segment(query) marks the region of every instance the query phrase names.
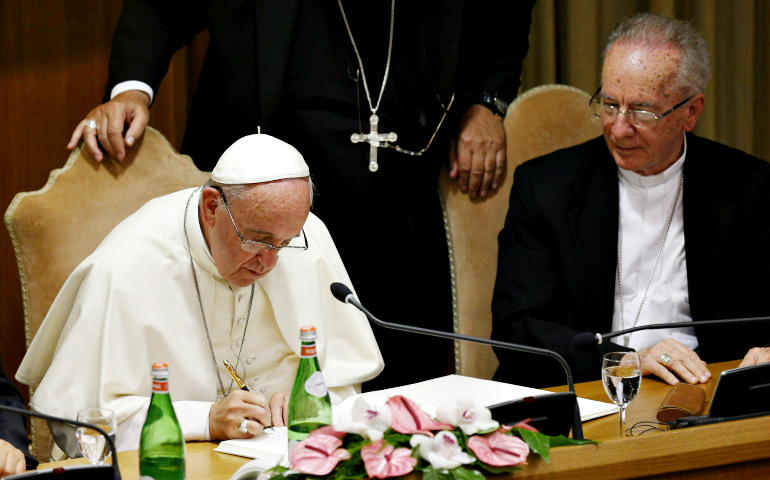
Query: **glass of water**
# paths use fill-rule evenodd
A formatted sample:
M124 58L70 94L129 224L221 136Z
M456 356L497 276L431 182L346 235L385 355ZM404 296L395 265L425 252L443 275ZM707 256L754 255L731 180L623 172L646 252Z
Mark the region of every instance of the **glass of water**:
M106 438L100 433L93 429L85 427L77 427L76 434L79 449L87 460L93 465L102 465L111 456L111 450ZM91 408L78 412L77 417L77 421L94 425L105 431L111 438L115 442L116 422L114 411L100 408Z
M619 407L620 427L620 437L625 437L625 411L627 407L636 396L639 390L641 382L641 371L639 355L633 352L614 352L603 355L602 379L605 390L611 400Z

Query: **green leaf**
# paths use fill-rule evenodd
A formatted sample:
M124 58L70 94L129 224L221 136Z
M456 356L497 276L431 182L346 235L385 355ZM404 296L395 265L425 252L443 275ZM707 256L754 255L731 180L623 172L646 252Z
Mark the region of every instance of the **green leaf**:
M452 473L446 469L434 469L431 465L422 470L422 480L454 480Z
M494 432L500 428L498 425L497 427L489 428L490 429L481 430L475 433L474 435L483 435Z
M549 449L550 447L550 437L538 432L533 432L529 430L517 428L518 432L523 440L527 443L532 451L538 454L548 463L550 463Z
M569 438L562 435L550 437L550 448L573 445L593 444L597 444L601 442L599 442L592 440L578 440Z
M485 478L483 474L477 470L473 470L465 468L461 466L455 468L450 471L455 480L484 480Z

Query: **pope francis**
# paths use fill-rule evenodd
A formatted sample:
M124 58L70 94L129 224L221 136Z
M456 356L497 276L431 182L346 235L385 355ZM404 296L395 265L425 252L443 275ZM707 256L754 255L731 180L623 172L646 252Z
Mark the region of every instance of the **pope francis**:
M310 212L313 190L308 167L297 149L271 136L259 134L241 138L223 154L204 187L180 191L151 201L117 226L66 281L35 337L15 377L26 385L41 382L29 405L40 412L74 419L79 410L96 406L114 410L118 421L116 439L118 450L137 449L151 393L150 367L155 361L169 364L171 394L185 440L215 440L250 437L269 425L283 425L288 397L299 361L299 328L311 324L318 330L318 357L334 404L359 391L361 383L377 376L385 366L368 322L362 314L333 299L328 289L331 282L351 283L326 226ZM224 359L233 364L251 392L239 390L223 366ZM73 455L72 439L52 426L53 437L66 453Z

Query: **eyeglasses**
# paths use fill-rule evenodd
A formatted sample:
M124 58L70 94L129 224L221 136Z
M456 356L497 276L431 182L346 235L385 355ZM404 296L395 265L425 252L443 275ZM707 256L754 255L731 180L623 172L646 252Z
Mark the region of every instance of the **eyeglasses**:
M211 187L216 189L222 197L225 206L232 223L242 243L242 249L250 253L255 254L261 253L266 251L277 250L277 255L282 257L294 255L308 250L308 242L303 227L300 234L304 242L304 246L300 245L290 245L277 247L267 243L246 239L242 235L237 226L232 215L225 195L222 189L216 185ZM299 236L292 238L291 243L303 243Z
M621 111L618 105L613 103L604 103L605 99L601 98L600 94L601 90L601 85L589 102L589 104L595 116L605 122L615 123L619 113L624 113L630 125L635 127L644 129L653 128L656 124L658 120L668 115L691 100L695 96L691 96L660 115L648 111L631 109L625 111Z

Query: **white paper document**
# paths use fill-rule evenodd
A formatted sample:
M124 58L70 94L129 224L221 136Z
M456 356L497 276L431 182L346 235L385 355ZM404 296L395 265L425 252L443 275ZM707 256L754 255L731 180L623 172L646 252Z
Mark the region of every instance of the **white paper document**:
M392 396L401 395L415 402L429 415L434 416L438 407L448 403L454 403L457 396L469 398L477 405L490 406L531 396L548 395L552 393L548 391L459 375L449 375L443 377L399 387L351 396L340 404L332 406L333 424L350 419L352 407L357 398L363 397L370 405L383 405ZM221 442L215 451L252 458L270 458L279 459L286 455L288 442L287 428L283 427L263 433L251 439L241 440L229 440ZM614 404L579 398L578 402L583 422L618 412Z

